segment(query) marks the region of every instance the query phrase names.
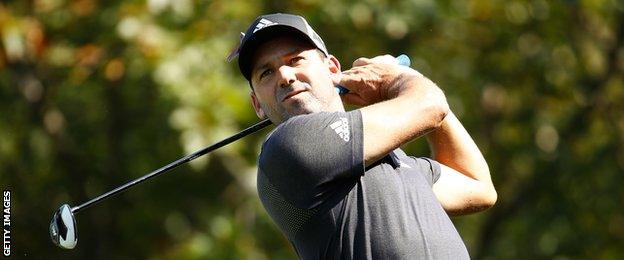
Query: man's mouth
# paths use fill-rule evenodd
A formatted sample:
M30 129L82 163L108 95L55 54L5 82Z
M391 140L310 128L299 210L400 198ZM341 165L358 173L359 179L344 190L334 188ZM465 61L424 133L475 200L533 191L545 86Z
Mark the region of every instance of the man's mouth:
M282 102L283 102L292 97L302 92L308 91L305 89L300 89L298 90L294 90L290 92L287 93L282 100Z

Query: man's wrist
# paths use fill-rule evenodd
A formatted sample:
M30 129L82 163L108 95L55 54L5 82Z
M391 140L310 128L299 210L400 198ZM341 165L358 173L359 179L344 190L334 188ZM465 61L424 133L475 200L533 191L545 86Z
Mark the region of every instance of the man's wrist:
M423 77L413 73L402 72L396 76L394 80L390 83L390 87L388 89L387 96L386 94L387 99L392 99L398 97L403 94L405 94L411 91L417 91L416 87L419 88L419 85L427 84L427 82L423 82Z

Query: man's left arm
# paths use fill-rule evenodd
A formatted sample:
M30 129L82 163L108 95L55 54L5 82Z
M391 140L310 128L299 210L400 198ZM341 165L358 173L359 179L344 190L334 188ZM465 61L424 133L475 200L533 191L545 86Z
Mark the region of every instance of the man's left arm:
M449 113L438 128L427 135L427 139L432 150L434 159L441 164L441 174L438 180L433 184L433 191L445 210L450 215L463 215L482 211L493 206L497 199L497 194L491 179L488 165L476 144L460 122L453 113Z

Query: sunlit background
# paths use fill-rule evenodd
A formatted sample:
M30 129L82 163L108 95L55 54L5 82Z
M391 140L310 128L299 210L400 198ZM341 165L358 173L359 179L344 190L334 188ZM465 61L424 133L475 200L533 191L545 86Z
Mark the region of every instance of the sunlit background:
M239 35L260 13L287 12L305 16L346 70L356 57L407 53L412 59L412 65L444 89L452 108L480 146L490 166L499 195L498 205L486 212L453 219L474 259L624 259L624 188L624 2L617 0L518 1L348 0L245 1L155 0L141 1L41 0L33 1L3 1L0 6L0 187L11 191L12 213L12 256L22 259L291 259L297 255L265 213L255 192L255 164L261 141L270 130L266 129L77 214L79 241L75 250L61 250L49 240L48 225L54 211L64 202L74 206L236 132L258 121L249 103L249 87L234 63L226 63L226 56L238 43ZM427 143L419 139L403 148L415 156L428 156Z

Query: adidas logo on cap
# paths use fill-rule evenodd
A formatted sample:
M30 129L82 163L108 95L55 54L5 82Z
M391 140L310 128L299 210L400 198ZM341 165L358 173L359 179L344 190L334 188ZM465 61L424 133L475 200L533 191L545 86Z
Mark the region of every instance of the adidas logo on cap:
M263 28L268 26L278 24L263 18L256 24L254 31L251 33L254 33L259 30Z

